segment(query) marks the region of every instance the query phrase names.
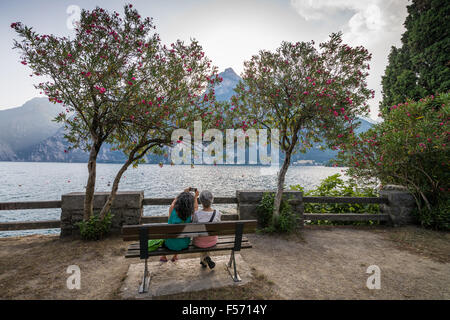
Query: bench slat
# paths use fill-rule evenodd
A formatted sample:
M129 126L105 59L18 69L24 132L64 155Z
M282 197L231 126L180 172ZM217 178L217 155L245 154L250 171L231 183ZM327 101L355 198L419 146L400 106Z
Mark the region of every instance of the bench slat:
M233 236L224 236L218 238L217 244L234 243L235 239L235 237ZM140 248L140 244L138 243L133 243L129 245L128 250L136 250ZM249 241L247 237L243 237L242 239L242 243L247 242Z
M217 251L232 250L234 247L234 242L230 243L217 244L216 246L209 248L200 248L190 245L187 249L180 251L173 251L163 247L161 247L154 251L149 252L149 256L157 256L166 255L179 254L198 253L207 251L210 252ZM140 253L139 249L133 249L126 252L125 258L133 258L140 257ZM241 249L245 249L252 248L251 242L242 242Z
M214 236L233 235L235 234L235 230L224 230L222 231L204 232L200 233L196 232L191 233L167 234L168 233L160 234L148 234L148 239L167 239L182 238L200 236ZM139 240L139 235L123 235L123 241L134 241ZM249 230L247 230L243 232L246 233L252 233L255 231Z
M122 231L124 241L131 241L139 239L139 230L143 227L148 228L148 239L164 239L171 238L190 237L200 235L230 235L235 233L236 223L244 223L244 228L243 233L251 233L255 232L257 225L257 220L240 220L238 221L225 221L214 223L198 223L176 224L159 223L153 224L134 225L128 226L123 226Z
M192 223L178 224L156 223L136 225L127 225L123 226L122 230L124 235L133 234L139 234L140 227L146 227L149 229L149 233L173 233L192 232L215 231L231 229L235 230L235 226L237 222L242 223L247 227L256 226L257 222L256 220L239 220L237 221L225 221L209 223Z

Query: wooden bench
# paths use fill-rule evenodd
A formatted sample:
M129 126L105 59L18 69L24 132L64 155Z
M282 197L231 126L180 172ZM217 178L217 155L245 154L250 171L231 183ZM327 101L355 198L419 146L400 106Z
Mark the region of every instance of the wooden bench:
M242 234L255 232L257 224L257 220L239 220L235 221L229 221L206 223L172 224L162 223L122 226L123 241L134 241L139 240L139 243L134 243L129 246L124 258L139 258L145 260L145 267L142 282L139 289L139 293L148 292L150 280L150 275L148 269L147 261L149 257L166 255L195 253L231 250L231 254L227 269L234 281L237 282L241 281L237 271L235 256L235 252L253 247L248 239ZM172 251L163 246L154 251L148 252L148 239L158 239L181 238L201 236L219 236L217 244L209 248L198 248L190 244L188 248L180 251ZM230 270L233 266L233 272Z

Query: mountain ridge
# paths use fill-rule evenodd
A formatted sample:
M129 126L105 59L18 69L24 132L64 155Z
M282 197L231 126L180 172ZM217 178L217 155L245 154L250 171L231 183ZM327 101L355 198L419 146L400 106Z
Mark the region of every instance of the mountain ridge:
M20 107L0 110L0 161L30 161L53 162L88 162L88 153L81 150L74 149L69 151L69 143L65 140L63 125L53 121L54 117L64 109L60 106L51 103L45 98L33 98ZM234 93L234 89L241 79L232 68L227 68L218 75L224 80L214 88L217 101L228 101ZM316 145L305 153L296 153L292 158L293 163L300 160L312 160L317 164L326 163L335 156L338 152L328 149L320 151ZM112 151L110 145L106 144L101 147L98 157L98 162L113 163L123 163L126 159L124 154L119 151ZM146 158L148 163L170 163L170 159L154 154L148 154ZM364 119L360 119L361 125L357 132L368 130L374 124Z

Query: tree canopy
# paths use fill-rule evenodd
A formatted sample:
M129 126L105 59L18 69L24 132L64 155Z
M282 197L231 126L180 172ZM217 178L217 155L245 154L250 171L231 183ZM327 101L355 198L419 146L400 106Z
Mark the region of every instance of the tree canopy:
M235 90L236 94L232 100L234 112L241 114L244 120L241 124L243 128L253 127L280 130L280 145L286 156L278 177L278 189L274 207L274 220L278 214L279 206L284 185L284 178L289 165L291 156L296 148L304 151L312 146L313 141L324 141L335 149L339 148L349 136L352 136L357 125L356 116L366 114L368 110L367 99L375 93L367 88L366 79L369 67L370 53L362 46L353 48L342 42L341 33L331 35L329 41L320 44L318 51L314 46L314 42L300 42L294 43L284 42L273 52L263 50L244 63L245 67L242 80Z
M404 23L406 30L402 36L402 46L398 48L392 47L385 72L382 78L382 91L383 97L380 103L380 109L386 109L393 105L404 102L408 99L417 100L428 95L447 92L450 88L450 40L448 28L450 21L450 2L443 0L413 0L411 4L407 7L408 15Z
M123 151L128 159L117 175L112 188L111 196L105 205L101 215L105 214L114 199L122 173L132 164L136 165L149 149L171 144L171 132L177 128L190 128L194 119L205 118L207 125L220 125L223 113L218 109L222 105L215 102L213 86L222 80L196 40L187 45L179 40L169 46L163 45L158 34L153 31L155 27L151 18L144 18L129 4L124 6L123 16L116 12L110 12L98 7L91 11L83 9L73 39L51 35L40 35L31 28L19 22L10 24L22 40L14 42L14 48L21 52L21 63L30 67L34 76L45 76L48 80L35 86L53 102L62 105L62 111L55 120L64 123L66 131L65 137L71 143L73 148L82 148L90 153L88 165L89 176L87 181L84 214L85 221L92 215L96 173L96 159L102 145L106 142Z

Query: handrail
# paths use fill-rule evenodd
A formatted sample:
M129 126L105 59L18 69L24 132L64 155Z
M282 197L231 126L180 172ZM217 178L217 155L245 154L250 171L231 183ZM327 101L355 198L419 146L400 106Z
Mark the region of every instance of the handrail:
M143 204L144 206L149 205L169 205L173 202L174 198L144 198L143 200ZM237 201L238 202L236 197L214 197L214 204L237 204ZM199 203L201 203L200 199L198 199Z
M0 202L0 210L19 210L38 209L57 208L61 208L62 202L63 201L28 201L26 202Z
M322 197L312 196L308 196L298 200L294 199L288 200L291 204L310 203L339 203L384 204L388 203L388 199L383 197L332 197L326 196ZM372 220L387 221L389 217L385 214L362 214L340 213L327 213L323 214L313 213L304 213L304 220L329 220L352 221ZM48 220L46 221L22 221L0 222L0 231L59 228L61 220ZM26 210L37 209L62 208L62 201L27 201L25 202L0 202L0 210ZM171 205L173 198L144 198L142 202L143 206ZM237 197L214 197L214 204L238 204ZM156 217L143 217L143 220L151 221L155 219L165 221L168 217L161 216L160 218ZM226 219L235 219L233 216Z

